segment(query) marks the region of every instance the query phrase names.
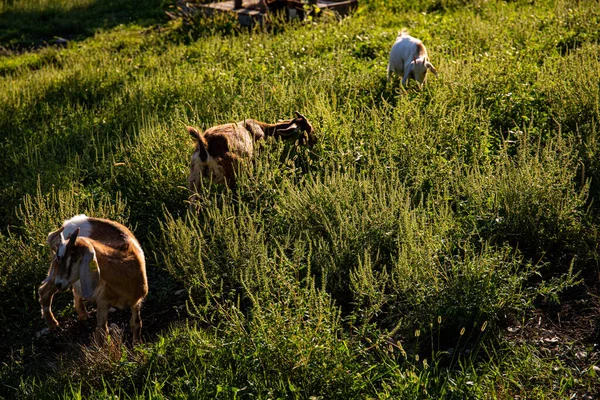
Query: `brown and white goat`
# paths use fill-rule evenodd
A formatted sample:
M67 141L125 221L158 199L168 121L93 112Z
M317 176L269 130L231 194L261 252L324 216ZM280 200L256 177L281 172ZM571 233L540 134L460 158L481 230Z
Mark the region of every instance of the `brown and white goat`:
M230 187L235 186L235 176L241 159L253 157L255 147L254 142L268 136L285 139L295 137L300 134L299 143L312 145L317 142L312 125L302 114L296 112L296 118L272 124L264 123L253 119L249 119L235 123L215 126L208 129L203 133L192 127L187 127L188 132L196 141L196 146L191 158L190 171L188 179L188 189L192 195L196 192L202 176L211 179L213 183L226 184Z
M140 313L141 304L148 291L144 254L138 242L129 229L118 223L107 219L91 218L84 215L78 215L64 222L60 229L50 233L47 241L55 254L46 278L38 291L42 308L42 316L50 330L56 330L59 325L51 311L51 305L54 294L72 287L75 308L80 321L89 318L83 299L97 302L97 328L94 336L98 342L102 342L108 333L107 319L110 307L130 308L132 314L130 322L134 343L140 340L142 323Z

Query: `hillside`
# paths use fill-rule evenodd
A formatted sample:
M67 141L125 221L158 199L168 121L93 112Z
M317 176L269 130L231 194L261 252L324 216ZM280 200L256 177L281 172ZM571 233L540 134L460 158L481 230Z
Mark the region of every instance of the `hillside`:
M169 20L164 12L175 10L171 1L0 0L0 292L0 398L163 398L358 399L373 398L588 399L600 396L600 318L598 246L600 222L600 5L595 1L362 0L357 10L345 19L329 14L290 24L275 18L268 27L242 30L230 18ZM142 308L143 343L132 347L128 311L110 312L111 342L99 347L89 340L95 326L94 305L89 322L78 322L70 293L56 294L53 309L62 328L49 334L41 317L37 291L52 259L45 237L66 219L80 213L117 220L133 230L146 255L150 292ZM205 181L190 209L186 184L193 143L185 126L202 128L252 118L267 122L291 118L298 110L314 125L319 142L311 147L267 139L239 176L236 191ZM421 92L412 81L405 93L398 80L386 81L387 56L399 30L405 28L423 41L440 76L429 75Z

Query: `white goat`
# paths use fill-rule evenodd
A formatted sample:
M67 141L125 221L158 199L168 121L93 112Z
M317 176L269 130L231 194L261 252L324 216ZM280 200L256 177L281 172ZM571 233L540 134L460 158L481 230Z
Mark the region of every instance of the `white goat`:
M95 301L97 305L97 328L94 337L100 344L108 334L107 320L110 307L130 308L132 313L130 322L134 344L140 340L142 323L140 313L141 304L148 291L144 254L138 242L129 229L119 223L105 219L91 218L84 215L78 215L64 222L60 229L50 233L47 242L55 253L47 277L38 291L42 308L42 315L51 331L59 326L51 311L51 305L54 294L72 287L75 307L79 320L85 320L89 317L82 299Z
M392 72L402 77L402 84L405 88L409 78L413 78L421 89L426 77L427 71L430 70L436 77L438 74L436 70L429 60L427 51L421 40L415 38L411 36L404 30L399 33L393 46L390 52L387 70L387 79L389 80Z

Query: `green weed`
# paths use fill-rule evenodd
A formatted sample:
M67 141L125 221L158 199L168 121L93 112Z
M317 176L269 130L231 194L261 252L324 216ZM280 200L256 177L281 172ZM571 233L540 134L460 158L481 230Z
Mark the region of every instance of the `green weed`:
M594 344L595 298L585 289L597 285L599 67L597 26L600 9L594 2L526 1L365 1L347 18L326 17L287 24L277 19L270 27L241 30L228 18L165 22L164 11L174 4L25 0L0 2L0 150L0 221L0 288L4 294L0 303L0 395L9 398L402 398L568 398L574 395L598 395ZM51 336L36 336L43 328L36 291L51 260L45 237L66 219L80 213L114 219L132 227L147 256L150 293L142 310L146 343L130 348L116 332L109 348L96 348L67 330ZM297 109L314 124L320 142L311 149L269 139L261 143L254 159L245 161L235 192L204 181L193 203L185 187L192 144L184 126L208 127L249 118L272 122L292 116ZM430 76L423 90L401 91L397 80L385 81L387 54L402 27L423 40L440 77ZM574 339L552 324L560 345L540 349L541 321L552 319L546 307L574 300L563 293L568 289L580 293L588 307L568 322L591 331ZM75 317L68 296L57 295L53 309L64 327ZM519 340L505 329L517 325L531 329ZM51 45L57 36L70 39L65 47Z

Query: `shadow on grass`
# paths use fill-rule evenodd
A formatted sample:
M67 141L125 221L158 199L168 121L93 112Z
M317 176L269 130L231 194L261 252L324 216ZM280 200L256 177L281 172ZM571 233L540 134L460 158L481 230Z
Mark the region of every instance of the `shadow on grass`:
M23 0L19 2L8 2L9 6L0 7L0 48L17 51L40 47L50 43L55 43L59 37L70 40L80 40L93 35L99 29L105 29L127 23L136 23L144 26L159 22L166 18L162 8L163 0L66 0L47 3L43 5L29 4L30 0Z

